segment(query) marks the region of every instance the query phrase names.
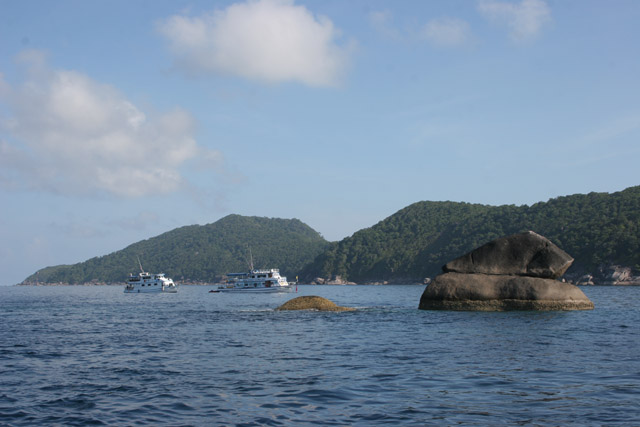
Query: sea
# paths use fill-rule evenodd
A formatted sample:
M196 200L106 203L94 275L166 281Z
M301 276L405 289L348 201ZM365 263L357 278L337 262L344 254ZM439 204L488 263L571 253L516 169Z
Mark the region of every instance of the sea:
M298 286L297 292L281 294L244 294L208 293L214 286L182 286L177 294L125 294L121 286L2 287L0 301L0 426L58 425L63 426L108 425L231 426L524 425L557 426L573 425L640 426L640 287L583 287L583 291L595 304L595 310L564 312L469 312L423 311L417 308L424 286L393 285L375 286ZM352 312L274 311L282 303L301 295L319 295L343 306L358 308Z

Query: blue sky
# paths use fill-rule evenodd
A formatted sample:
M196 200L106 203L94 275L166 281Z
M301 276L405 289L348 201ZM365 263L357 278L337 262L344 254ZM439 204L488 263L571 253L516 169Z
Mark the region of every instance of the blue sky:
M194 1L0 1L0 242L0 285L16 284L41 267L84 261L183 225L211 223L230 213L300 219L333 241L372 225L411 203L423 200L523 205L574 193L615 192L640 183L640 26L640 2L571 0L357 1L328 0Z

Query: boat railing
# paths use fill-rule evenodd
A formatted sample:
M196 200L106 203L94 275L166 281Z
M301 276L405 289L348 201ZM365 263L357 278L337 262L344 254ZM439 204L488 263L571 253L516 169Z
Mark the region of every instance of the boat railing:
M253 269L255 270L251 270L251 273L259 274L274 273L279 273L279 269Z

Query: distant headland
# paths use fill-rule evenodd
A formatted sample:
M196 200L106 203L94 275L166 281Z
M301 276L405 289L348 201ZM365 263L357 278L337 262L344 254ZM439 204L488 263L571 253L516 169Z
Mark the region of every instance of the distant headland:
M581 285L640 285L640 185L613 193L594 193L565 196L527 206L504 205L498 206L445 201L441 202L423 201L409 205L371 227L363 229L338 242L328 242L316 231L299 220L229 215L212 224L184 226L133 244L121 250L72 265L62 265L43 268L24 280L20 285L90 284L122 284L130 272L136 272L138 256L143 257L145 268L154 271L161 271L181 283L218 283L227 272L245 270L247 249L250 244L257 267L276 267L291 279L298 276L300 283L331 284L380 284L427 283L440 272L446 262L499 237L530 230L543 235L560 248L573 256L576 260L563 277L569 282Z

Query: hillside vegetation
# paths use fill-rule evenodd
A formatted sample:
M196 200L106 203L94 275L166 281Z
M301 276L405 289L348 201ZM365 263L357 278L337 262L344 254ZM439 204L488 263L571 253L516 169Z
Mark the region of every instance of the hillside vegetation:
M438 274L445 263L493 239L522 231L532 230L548 238L576 259L567 275L594 273L600 266L621 265L640 271L640 185L620 192L580 194L556 198L529 206L494 206L454 202L418 202L403 209L372 227L361 230L339 242L329 243L310 227L298 220L276 219L230 215L212 224L182 227L153 238L136 243L120 251L70 266L47 267L26 279L24 283L62 283L121 282L131 273L138 271L137 256L141 259L145 270L152 272L163 272L178 281L214 282L228 272L243 271L247 268L248 248L252 250L256 267L278 268L291 279L297 275L307 282L318 277L328 279L340 276L344 280L360 283L384 281L419 281Z
M360 282L387 280L419 280L437 275L445 263L495 238L527 230L532 230L548 238L576 259L568 273L592 272L604 264L618 264L640 269L640 185L615 193L594 193L561 197L529 206L496 206L451 202L418 202L403 209L372 227L357 232L352 236L332 245L301 272L301 276L310 281L316 277L329 278L339 275L345 280Z
M328 243L319 233L297 219L276 219L230 215L212 224L185 226L131 245L124 249L105 256L93 258L81 263L44 268L26 279L24 283L68 283L73 284L93 282L123 282L129 274L139 271L137 256L141 259L144 269L150 272L163 272L177 281L187 280L192 281L213 282L226 273L247 270L250 248L256 268L279 268L284 275L293 276L327 247Z

